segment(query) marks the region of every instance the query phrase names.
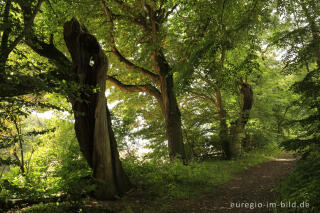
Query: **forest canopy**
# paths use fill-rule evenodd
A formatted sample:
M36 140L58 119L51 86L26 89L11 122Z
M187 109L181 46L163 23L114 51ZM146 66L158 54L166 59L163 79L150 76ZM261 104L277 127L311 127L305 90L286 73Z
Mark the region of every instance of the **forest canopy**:
M219 171L214 169L216 164L226 166L229 175L266 160L266 156L275 156L282 152L295 152L300 158L296 168L276 191L278 199L310 202L313 213L320 209L319 195L320 165L320 137L320 2L316 0L244 0L240 1L222 0L198 0L192 1L170 0L0 0L0 209L8 210L14 207L21 209L42 203L48 204L38 208L51 208L54 213L59 207L49 207L53 203L62 203L60 211L80 211L85 199L109 200L120 199L141 190L155 202L166 202L173 197L182 198L200 184L199 193L227 181L228 177L218 177Z

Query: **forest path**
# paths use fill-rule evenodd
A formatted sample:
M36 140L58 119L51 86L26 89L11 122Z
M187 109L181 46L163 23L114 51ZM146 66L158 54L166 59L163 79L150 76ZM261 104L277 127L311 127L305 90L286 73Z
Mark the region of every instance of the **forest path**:
M281 177L291 171L295 167L296 159L292 154L284 153L277 158L250 168L240 173L230 181L222 185L218 186L211 192L198 197L184 200L176 201L171 206L166 212L175 213L200 213L215 212L219 213L230 212L273 212L274 208L270 207L275 201L275 195L271 190L278 185ZM251 209L245 206L246 202L248 206L252 204L254 208ZM235 204L233 208L231 207L232 203ZM262 208L258 206L263 204ZM242 204L242 208L238 206Z

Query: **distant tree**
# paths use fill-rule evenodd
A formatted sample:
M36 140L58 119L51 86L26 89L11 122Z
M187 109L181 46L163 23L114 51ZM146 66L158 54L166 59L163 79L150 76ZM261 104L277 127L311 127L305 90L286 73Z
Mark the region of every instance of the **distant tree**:
M319 122L320 110L320 92L319 84L320 80L320 27L319 22L320 10L320 6L319 2L314 0L306 1L284 1L278 0L278 12L284 16L286 22L281 24L285 26L277 32L274 37L275 43L280 47L287 49L287 51L283 59L285 65L284 70L287 73L297 74L305 71L306 75L302 81L296 83L293 87L294 91L301 95L301 101L295 103L303 110L298 118L300 126L300 134L296 138L284 142L283 145L288 149L298 150L307 155L310 152L314 150L319 150L319 134L320 126Z
M28 144L30 137L36 137L47 133L55 129L40 129L42 128L27 129L25 123L27 117L30 116L30 111L42 107L42 108L47 107L56 108L48 104L39 103L35 103L31 100L27 100L27 97L20 97L18 98L7 98L4 100L0 101L0 147L1 153L0 162L0 166L19 166L21 174L24 175L29 172L28 170L32 154L35 150L31 143ZM26 156L27 151L31 151L31 156ZM29 98L32 97L30 94Z
M267 1L240 2L218 1L213 8L212 2L203 0L199 2L198 6L193 6L193 15L194 23L201 23L193 25L191 24L185 27L184 36L185 42L184 46L185 50L180 52L185 53L184 58L188 58L184 64L181 64L180 78L183 83L190 84L185 91L191 96L204 100L211 104L216 108L220 125L219 135L223 151L227 159L240 157L241 151L241 142L245 134L245 126L249 120L249 116L253 103L253 90L248 80L253 73L258 70L257 55L257 50L259 50L258 35L261 29L262 24L261 19L267 22L266 15L269 11ZM228 123L228 114L226 108L226 96L232 94L238 94L239 108L237 118Z

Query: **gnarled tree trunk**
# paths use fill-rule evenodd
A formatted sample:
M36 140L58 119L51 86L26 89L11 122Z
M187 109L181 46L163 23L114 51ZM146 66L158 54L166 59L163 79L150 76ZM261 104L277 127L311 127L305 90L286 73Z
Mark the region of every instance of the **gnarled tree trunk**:
M247 123L249 119L250 111L252 107L253 103L253 92L251 87L252 86L247 83L245 83L241 81L240 83L241 89L240 88L241 104L240 115L238 120L231 125L230 130L230 149L231 155L230 153L230 158L236 158L240 157L242 150L242 139L244 138L244 134L245 126Z
M111 199L118 195L120 195L130 189L130 183L122 168L115 138L112 130L110 117L106 102L105 94L106 80L106 73L108 66L107 58L101 48L95 37L88 33L86 29L80 26L77 20L73 18L71 21L65 23L64 28L64 38L69 51L72 57L72 69L71 71L74 76L73 81L77 87L75 90L70 92L69 98L72 104L75 120L75 129L80 148L90 166L93 170L93 175L97 182L96 197L99 199Z
M242 141L244 137L245 126L249 119L250 110L251 110L253 102L253 92L251 87L248 83L240 82L241 90L240 88L241 104L240 113L239 117L235 122L231 124L229 129L226 120L227 114L223 106L221 94L219 88L216 88L216 100L215 104L217 108L219 117L220 126L220 130L219 134L221 146L225 156L227 160L240 157L242 150Z

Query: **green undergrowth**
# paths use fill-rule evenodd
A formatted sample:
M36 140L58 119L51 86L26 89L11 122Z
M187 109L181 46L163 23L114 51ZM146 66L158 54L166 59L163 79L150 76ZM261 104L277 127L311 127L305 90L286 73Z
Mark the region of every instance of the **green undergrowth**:
M291 206L296 205L291 208L283 208L278 210L278 212L320 212L320 192L319 188L320 184L320 151L317 150L310 153L310 155L305 158L300 159L295 170L282 180L280 186L276 189L278 202L287 203L287 204L291 203Z
M91 212L94 213L112 213L114 212L109 209L109 207L103 206L93 206L87 205L83 202L79 201L80 202L66 202L46 203L42 203L28 207L25 208L21 210L17 210L13 212L19 213L17 212L32 213L76 213L80 212L87 213Z

